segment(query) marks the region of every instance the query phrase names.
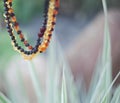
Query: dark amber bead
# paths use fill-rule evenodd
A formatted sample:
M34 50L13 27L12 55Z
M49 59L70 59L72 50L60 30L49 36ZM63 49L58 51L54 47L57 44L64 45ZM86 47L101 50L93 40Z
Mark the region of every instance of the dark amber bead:
M40 37L43 37L44 34L43 33L39 33L38 36L38 37L42 38Z

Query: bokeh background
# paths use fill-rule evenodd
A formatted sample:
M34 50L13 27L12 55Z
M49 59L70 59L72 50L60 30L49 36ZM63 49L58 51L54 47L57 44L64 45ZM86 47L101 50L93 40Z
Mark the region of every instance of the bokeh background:
M63 49L64 52L69 46L74 39L79 35L85 35L79 33L95 18L97 14L103 11L102 8L102 4L101 0L60 0L61 2L59 13L55 30L56 37ZM37 37L37 32L38 34L41 25L42 25L44 4L45 1L43 0L13 0L13 5L15 12L16 15L20 25L24 33L28 39L32 44L34 44ZM0 81L3 73L7 69L11 69L8 67L8 63L10 66L10 62L13 66L13 64L19 65L19 60L17 61L13 61L16 60L11 58L13 58L17 55L19 55L20 54L13 50L9 36L6 30L5 25L3 14L4 13L3 0L0 0L0 77ZM120 1L118 0L106 0L108 5L108 9L110 9L115 8L120 9ZM45 55L47 53L45 53L41 55ZM23 62L23 66L24 68L24 64ZM3 91L4 93L4 89L2 89ZM0 86L1 88L1 83Z
M56 34L57 37L61 44L64 49L66 49L71 41L78 35L80 35L81 30L95 17L98 13L102 11L102 4L101 0L61 0L60 12L57 19ZM35 41L37 37L37 33L39 32L39 29L42 24L42 19L44 4L44 0L14 0L13 3L14 10L20 25L23 30L24 33L27 37L30 42L34 44L34 40ZM11 57L18 54L13 49L11 45L10 39L7 32L6 31L4 19L3 15L4 11L3 2L4 1L0 0L0 69L3 70L4 70L6 65L5 64L9 61ZM108 7L109 9L114 8L120 8L120 5L119 0L107 0Z
M61 0L60 12L57 20L57 24L56 28L57 36L61 43L62 44L66 43L66 47L65 45L62 46L66 48L70 41L75 37L80 34L80 30L82 30L102 9L102 4L101 0ZM44 0L14 0L13 3L13 7L14 7L17 18L21 27L25 33L25 35L27 35L29 40L33 42L33 40L30 40L34 38L34 40L37 36L37 34L41 25L42 21L42 17L44 5ZM4 9L2 0L0 0L0 60L0 68L3 68L5 63L10 59L7 58L10 58L14 53L16 56L16 52L14 52L11 46L9 37L7 32L6 32L4 19L3 15L3 11ZM120 6L119 0L107 0L108 7L111 8L119 8Z

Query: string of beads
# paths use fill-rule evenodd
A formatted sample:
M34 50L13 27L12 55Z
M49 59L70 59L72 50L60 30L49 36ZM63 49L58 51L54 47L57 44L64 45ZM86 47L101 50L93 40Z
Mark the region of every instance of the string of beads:
M56 20L56 16L58 13L59 4L59 0L49 0L49 1L47 0L44 13L44 19L43 26L41 28L39 33L38 34L38 38L35 46L34 47L28 43L28 42L25 38L19 26L19 22L18 24L14 11L12 7L12 0L4 0L5 14L5 21L7 26L6 26L8 30L8 32L11 38L12 44L15 50L16 50L26 59L30 60L34 57L39 53L40 53L44 52L47 48L49 44L52 34L53 33ZM23 48L18 44L14 34L14 30L18 34L21 41L29 50L26 50Z

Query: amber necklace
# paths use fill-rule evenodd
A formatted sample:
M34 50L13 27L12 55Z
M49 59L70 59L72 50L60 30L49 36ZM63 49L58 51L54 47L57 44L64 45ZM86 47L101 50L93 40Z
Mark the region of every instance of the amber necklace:
M21 30L20 31L19 23L17 21L14 11L12 7L12 0L4 0L5 14L5 21L7 26L6 26L8 30L8 32L11 38L12 44L15 50L16 50L26 59L30 60L38 54L44 52L47 48L49 44L52 34L53 33L56 20L56 15L58 14L59 2L61 0L47 0L46 3L44 14L44 19L43 26L41 28L39 33L38 34L38 38L35 46L34 47L31 45L29 43L25 38ZM21 41L25 46L26 48L27 46L28 50L26 50L23 48L18 44L14 34L14 31L18 34Z

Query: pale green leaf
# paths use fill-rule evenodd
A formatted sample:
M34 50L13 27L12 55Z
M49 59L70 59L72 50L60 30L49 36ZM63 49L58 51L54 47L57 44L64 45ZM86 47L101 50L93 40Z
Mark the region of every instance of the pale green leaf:
M5 97L1 92L0 95L0 103L12 103L7 99L9 98Z

